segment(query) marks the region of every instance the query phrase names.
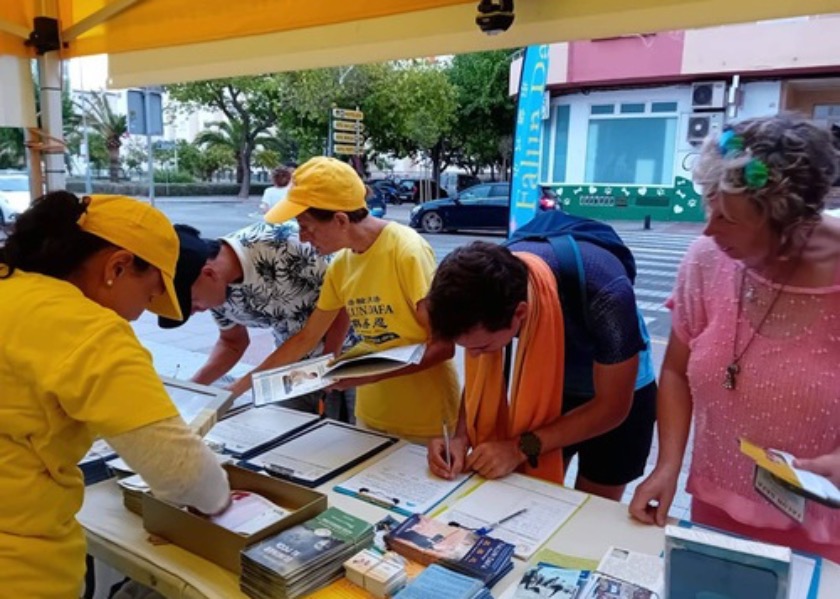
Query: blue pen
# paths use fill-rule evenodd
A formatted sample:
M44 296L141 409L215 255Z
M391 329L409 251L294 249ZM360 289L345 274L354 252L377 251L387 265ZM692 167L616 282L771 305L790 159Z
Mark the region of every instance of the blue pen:
M502 524L509 521L518 516L526 512L528 508L523 508L497 521L487 525L479 528L475 530L475 533L479 535L486 535Z

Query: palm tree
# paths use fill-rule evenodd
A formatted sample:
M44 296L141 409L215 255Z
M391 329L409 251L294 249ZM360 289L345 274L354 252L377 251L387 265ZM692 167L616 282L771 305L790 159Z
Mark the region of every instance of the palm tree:
M117 182L120 177L120 150L122 146L122 138L128 133L127 116L114 112L105 92L93 92L84 97L81 108L85 111L89 126L104 138L109 157L109 177L111 182Z
M254 149L258 146L272 143L268 137L258 134L256 136L250 135L248 130L241 121L235 120L208 122L210 129L200 132L193 141L196 145L205 149L218 148L232 153L236 162L236 181L241 187L239 195L243 198L247 198L249 193L250 169Z

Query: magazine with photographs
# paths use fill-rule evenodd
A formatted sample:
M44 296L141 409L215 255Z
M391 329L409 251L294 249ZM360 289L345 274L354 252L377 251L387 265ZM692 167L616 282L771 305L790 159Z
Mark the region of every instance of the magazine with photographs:
M420 362L425 352L425 344L416 344L377 351L369 351L369 346L355 347L337 358L330 354L284 366L252 374L254 405L259 406L269 403L281 401L325 389L337 381L346 378L357 378L388 373Z
M539 563L526 571L521 580L514 595L514 599L537 599L541 598L564 599L575 599L588 580L590 572L586 570L569 569L546 563Z

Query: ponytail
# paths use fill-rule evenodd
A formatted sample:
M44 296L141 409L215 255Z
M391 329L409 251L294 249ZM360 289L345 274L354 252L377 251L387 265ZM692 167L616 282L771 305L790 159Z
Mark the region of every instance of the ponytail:
M13 231L0 251L0 263L4 264L5 268L0 267L0 279L10 277L17 268L27 272L37 273L65 280L82 265L93 254L113 244L82 230L80 223L85 216L89 200L65 191L55 191L38 198L16 221Z

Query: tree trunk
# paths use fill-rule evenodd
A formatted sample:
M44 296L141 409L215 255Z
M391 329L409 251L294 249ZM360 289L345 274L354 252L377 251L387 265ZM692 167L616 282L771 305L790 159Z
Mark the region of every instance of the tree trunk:
M432 195L436 198L440 197L440 187L439 187L441 167L442 141L440 141L434 145L431 150L430 155L432 163L432 180L435 184L433 186Z
M243 200L248 199L250 192L250 185L251 177L250 166L251 152L250 148L243 151L237 166L237 180L240 184L240 188L238 197Z
M107 147L109 158L109 178L111 182L119 182L120 166L120 150L119 146L114 147L110 145Z

